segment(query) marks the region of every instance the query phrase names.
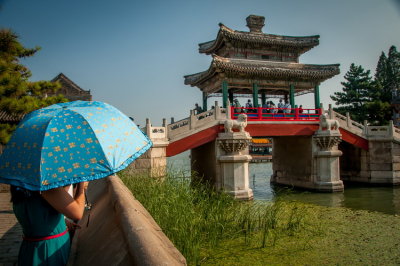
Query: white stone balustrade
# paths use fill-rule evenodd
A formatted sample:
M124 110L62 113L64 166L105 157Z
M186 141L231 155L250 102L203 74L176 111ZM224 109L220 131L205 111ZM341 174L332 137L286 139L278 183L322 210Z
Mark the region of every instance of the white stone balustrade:
M394 127L393 123L391 120L388 126L369 126L365 120L364 125L363 125L351 119L349 113L345 116L333 111L330 105L328 112L329 117L338 121L341 127L352 133L362 137L366 139L387 138L391 138L395 140L400 140L400 129Z
M167 135L169 140L173 140L175 141L210 127L216 125L220 124L220 121L226 120L226 110L218 105L218 103L216 100L214 109L208 110L199 114L194 114L194 111L192 110L189 117L176 122L167 126Z

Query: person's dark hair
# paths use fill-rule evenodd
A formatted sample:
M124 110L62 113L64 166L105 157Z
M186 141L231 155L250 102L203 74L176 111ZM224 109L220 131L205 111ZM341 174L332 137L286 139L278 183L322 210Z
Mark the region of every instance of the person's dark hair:
M16 203L18 203L30 198L39 194L39 192L35 191L31 191L23 188L11 185L10 187L11 197L11 202Z

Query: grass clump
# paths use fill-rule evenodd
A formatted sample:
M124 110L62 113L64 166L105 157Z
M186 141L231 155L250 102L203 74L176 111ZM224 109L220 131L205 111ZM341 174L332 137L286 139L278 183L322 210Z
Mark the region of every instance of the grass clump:
M122 172L120 176L124 183L151 214L164 232L187 259L188 264L197 265L207 261L209 255L213 249L223 243L234 241L247 247L262 248L274 246L277 240L284 237L293 235L307 228L307 210L299 204L287 203L278 201L266 203L256 202L237 202L229 195L215 191L206 184L191 181L191 179L175 173L162 179L157 179L144 176L135 176Z

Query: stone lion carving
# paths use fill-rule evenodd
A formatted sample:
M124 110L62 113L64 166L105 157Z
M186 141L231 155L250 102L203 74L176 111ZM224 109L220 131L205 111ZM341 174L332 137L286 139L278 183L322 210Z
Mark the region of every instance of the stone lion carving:
M328 119L326 114L322 114L319 119L320 123L319 124L319 130L338 130L340 126L338 120Z
M226 120L224 126L226 134L228 132L233 132L232 128L233 129L239 129L240 132L244 132L244 130L247 125L247 115L243 114L240 114L237 120L232 120L230 119Z

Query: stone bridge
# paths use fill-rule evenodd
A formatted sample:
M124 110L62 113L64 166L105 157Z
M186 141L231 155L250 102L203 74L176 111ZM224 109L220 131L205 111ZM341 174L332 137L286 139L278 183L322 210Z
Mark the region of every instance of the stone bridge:
M271 178L271 182L327 192L344 191L343 181L361 182L375 184L384 184L391 185L400 184L400 129L394 127L392 122L387 126L371 126L366 123L360 124L350 119L349 113L346 117L337 113L329 106L328 110L321 109L321 113L325 115L329 123L334 123L338 128L323 128L322 122L317 119L270 120L266 121L260 120L248 121L245 133L224 133L224 122L232 118L231 108L221 108L215 101L215 108L196 115L192 110L189 117L167 125L165 118L161 127L153 127L148 119L144 130L154 143L153 148L131 165L130 169L134 171L147 171L153 176L161 176L165 174L166 168L166 157L173 156L191 149L191 168L202 177L212 182L217 189L223 189L232 194L237 198L250 199L252 195L248 180L248 163L251 158L248 154L248 144L251 137L273 137L273 174Z

